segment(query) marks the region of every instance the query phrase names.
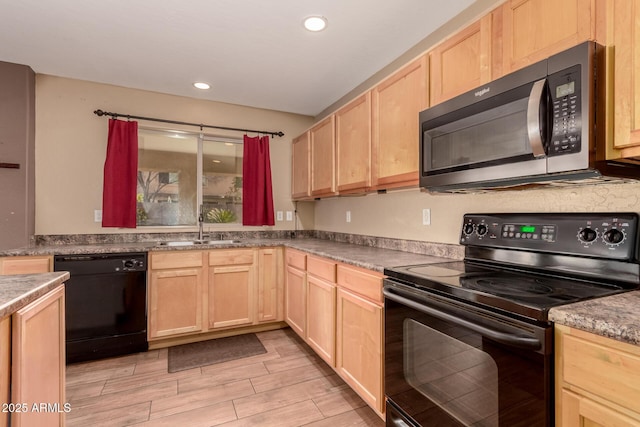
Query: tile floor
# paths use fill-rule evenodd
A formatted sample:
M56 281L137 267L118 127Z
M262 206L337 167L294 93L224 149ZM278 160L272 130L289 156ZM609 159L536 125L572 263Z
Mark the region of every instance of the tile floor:
M66 421L67 427L86 426L274 426L283 427L292 426L331 427L354 426L384 426L384 422L301 340L289 328L256 334L267 350L265 354L173 373L167 373L167 348L115 358L67 366L67 401L72 405Z

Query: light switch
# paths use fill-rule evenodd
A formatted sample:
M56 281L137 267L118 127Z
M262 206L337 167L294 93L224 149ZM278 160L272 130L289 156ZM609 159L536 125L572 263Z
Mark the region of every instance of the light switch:
M291 211L286 211L286 221L293 221L293 212Z
M94 222L102 222L102 210L94 210Z
M283 211L277 211L276 216L276 220L279 221L283 221Z

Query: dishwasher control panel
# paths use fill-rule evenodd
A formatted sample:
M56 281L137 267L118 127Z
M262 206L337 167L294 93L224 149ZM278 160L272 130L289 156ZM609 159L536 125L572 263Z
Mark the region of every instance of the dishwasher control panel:
M73 275L83 275L137 272L145 272L147 269L147 253L116 253L94 254L62 255L56 255L54 258L54 271L68 271Z

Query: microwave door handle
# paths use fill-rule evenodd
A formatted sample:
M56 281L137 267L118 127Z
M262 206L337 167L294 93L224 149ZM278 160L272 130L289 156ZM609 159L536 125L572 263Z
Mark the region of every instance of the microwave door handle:
M545 78L534 83L531 90L528 102L527 115L527 128L529 140L532 149L532 153L535 158L545 157L546 153L542 139L541 130L540 115L543 93L544 95L544 86L546 82Z
M514 347L530 350L540 350L542 346L541 341L534 337L526 336L500 331L459 317L428 305L424 302L418 302L400 295L398 290L384 286L383 291L384 297L433 317L461 326L501 343Z

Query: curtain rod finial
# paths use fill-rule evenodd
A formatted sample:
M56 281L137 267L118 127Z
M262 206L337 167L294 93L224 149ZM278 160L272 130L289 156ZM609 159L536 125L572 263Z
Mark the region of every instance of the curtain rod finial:
M94 114L95 114L101 117L102 116L104 115L104 111L103 111L100 109L96 110L95 109Z

